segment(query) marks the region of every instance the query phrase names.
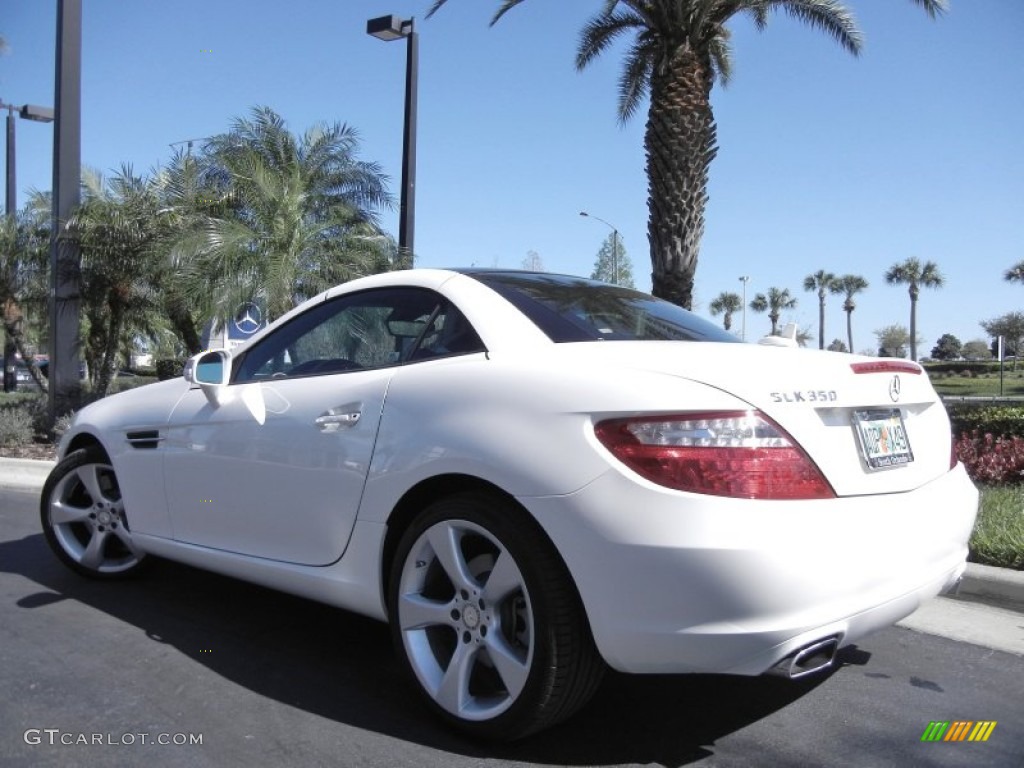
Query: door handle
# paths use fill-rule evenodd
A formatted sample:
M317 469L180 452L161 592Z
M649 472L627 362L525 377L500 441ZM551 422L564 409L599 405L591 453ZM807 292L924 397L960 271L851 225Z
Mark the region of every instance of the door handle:
M361 416L361 412L357 410L351 410L329 409L327 412L317 417L314 422L321 431L326 433L335 432L343 428L353 427L359 420Z

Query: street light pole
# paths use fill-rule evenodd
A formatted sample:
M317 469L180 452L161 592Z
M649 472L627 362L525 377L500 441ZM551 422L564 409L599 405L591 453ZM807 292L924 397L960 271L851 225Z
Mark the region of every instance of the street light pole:
M592 218L603 223L607 226L612 229L613 249L613 284L619 285L619 231L615 226L604 220L585 211L580 211L579 216Z
M81 273L80 251L76 241L63 236L63 227L80 200L81 166L80 128L81 124L81 60L82 0L58 0L55 81L55 103L57 119L54 134L53 188L53 209L51 231L51 252L49 399L50 416L54 418L79 406L81 388L79 365L80 292Z
M408 254L409 266L413 266L414 258L415 202L417 130L418 70L418 34L415 29L414 18L402 20L393 15L367 20L367 34L388 41L405 38L407 42L405 88L402 176L402 187L400 200L399 247Z
M745 341L746 321L746 308L747 310L746 294L747 284L751 278L748 276L740 276L738 279L743 283L742 296L743 294L742 305L742 324L741 339Z
M13 221L16 217L16 179L15 130L14 106L4 103L0 99L0 108L6 108L8 112L6 123L6 204L5 210L7 217Z
M5 214L10 220L12 226L16 226L17 208L16 161L16 127L15 110L19 112L20 117L39 122L52 122L54 118L52 109L25 104L20 107L0 101L0 109L7 109L8 113L6 121L6 187ZM3 392L11 392L17 389L15 363L16 351L14 339L6 332L3 353ZM12 268L10 278L12 283L9 287L12 296L14 292L14 272Z

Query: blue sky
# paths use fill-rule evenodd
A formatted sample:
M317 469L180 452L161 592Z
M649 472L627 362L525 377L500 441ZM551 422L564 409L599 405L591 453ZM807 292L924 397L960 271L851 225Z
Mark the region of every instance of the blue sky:
M127 162L142 172L168 160L173 142L216 134L255 104L273 107L297 133L317 121L346 122L360 131L362 159L380 161L399 193L405 43L383 43L365 34L365 20L388 13L417 17L420 34L419 148L416 243L419 266L477 265L515 267L534 249L549 270L589 275L608 228L577 215L584 209L618 227L641 289L650 290L643 138L646 109L623 127L615 113L621 47L611 51L580 75L572 63L579 28L601 4L598 0L529 0L488 28L497 0L452 0L434 19L423 19L430 0L174 0L85 0L83 39L83 162L107 172ZM936 262L948 280L945 288L921 294L918 323L924 355L946 331L965 341L984 336L977 321L1024 308L1024 286L1005 283L1001 273L1024 256L1024 3L1014 0L951 0L951 12L934 22L907 0L849 0L866 38L862 56L854 59L823 35L778 15L761 34L743 19L733 23L734 80L713 94L720 149L712 168L706 230L696 277L696 310L701 313L721 290L741 291L738 275L750 275L748 298L770 286L789 287L800 303L787 317L817 333L817 298L801 289L804 276L819 269L863 275L870 283L853 316L856 350L875 347L874 330L893 323L909 324L907 289L884 284L885 269L911 256ZM12 49L0 59L0 100L52 106L56 1L5 0L0 29ZM19 204L29 188L51 188L52 126L17 121ZM846 337L839 297L830 297L826 319L827 339ZM747 312L748 338L768 330L768 318ZM383 215L384 226L397 234L397 210Z

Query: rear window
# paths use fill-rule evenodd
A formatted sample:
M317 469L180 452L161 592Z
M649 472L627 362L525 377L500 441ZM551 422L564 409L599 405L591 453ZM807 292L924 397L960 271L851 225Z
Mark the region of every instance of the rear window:
M713 324L678 306L637 291L579 277L532 273L466 271L470 276L488 286L513 304L555 342L638 340L659 340L740 342L737 338Z

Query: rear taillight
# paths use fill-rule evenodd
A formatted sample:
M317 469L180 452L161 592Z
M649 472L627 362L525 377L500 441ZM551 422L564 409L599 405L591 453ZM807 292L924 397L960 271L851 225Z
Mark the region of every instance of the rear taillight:
M853 363L850 366L855 374L876 373L904 373L916 375L920 375L924 370L914 362L899 360L885 359L877 361Z
M738 411L614 419L597 423L594 431L602 444L631 469L652 482L674 489L703 494L741 498L772 499L817 499L834 497L835 493L816 465L784 430L757 411Z

